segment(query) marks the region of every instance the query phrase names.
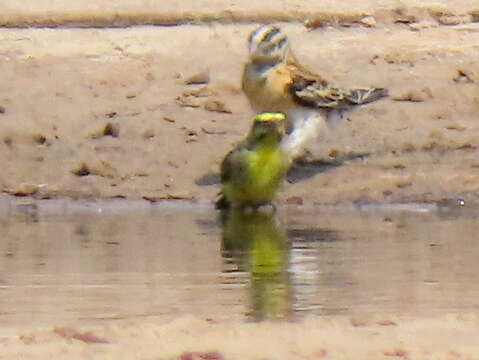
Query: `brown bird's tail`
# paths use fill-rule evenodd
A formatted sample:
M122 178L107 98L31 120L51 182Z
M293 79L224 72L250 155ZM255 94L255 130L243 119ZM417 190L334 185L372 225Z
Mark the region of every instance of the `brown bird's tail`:
M367 89L357 89L349 90L345 95L346 99L353 104L358 105L370 103L380 99L384 97L388 96L388 90L384 88L369 88Z

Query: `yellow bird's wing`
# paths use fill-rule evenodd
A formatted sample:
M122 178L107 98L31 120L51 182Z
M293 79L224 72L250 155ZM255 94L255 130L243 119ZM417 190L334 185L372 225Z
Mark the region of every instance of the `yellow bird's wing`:
M220 167L221 175L220 179L222 184L226 184L230 182L235 178L242 175L244 169L247 165L247 161L245 152L248 151L246 147L246 143L243 141L227 154L223 160ZM214 206L218 209L226 209L230 207L230 203L228 201L222 191L220 191L217 199Z
M245 161L246 161L244 152L248 151L243 143L240 143L236 148L232 150L226 155L221 164L221 182L224 183L230 181L235 175L235 173L242 173L242 167L246 166Z

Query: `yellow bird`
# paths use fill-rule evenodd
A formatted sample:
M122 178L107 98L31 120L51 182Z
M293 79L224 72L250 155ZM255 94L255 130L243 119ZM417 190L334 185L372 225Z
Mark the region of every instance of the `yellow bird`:
M229 208L243 208L249 206L256 208L272 201L285 176L289 166L289 158L280 146L285 132L284 124L286 117L283 113L261 113L255 117L253 125L248 136L226 155L221 165L221 175L222 189L219 198L216 203L216 207L220 209Z

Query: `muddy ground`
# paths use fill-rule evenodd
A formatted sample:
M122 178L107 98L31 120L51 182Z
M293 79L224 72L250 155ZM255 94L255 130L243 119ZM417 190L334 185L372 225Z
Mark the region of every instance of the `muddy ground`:
M0 91L0 160L3 170L0 176L0 188L3 193L48 198L108 198L115 197L161 199L183 198L211 202L218 190L218 167L223 155L248 132L253 114L240 88L241 71L247 56L246 37L258 24L242 19L236 23L209 22L202 25L165 26L142 26L126 28L4 28L0 30L0 70L3 76ZM330 204L346 202L425 202L461 198L475 203L479 186L478 134L477 115L479 107L479 26L475 21L475 10L469 2L446 4L441 12L434 7L401 6L384 9L373 4L358 18L351 16L359 11L352 5L350 10L331 7L337 14L329 22L307 21L299 15L297 20L279 24L289 36L297 56L304 64L340 86L379 86L389 88L391 96L387 99L347 113L342 124L326 133L310 147L311 155L293 170L278 201ZM249 2L243 7L254 14ZM21 8L20 15L31 14Z

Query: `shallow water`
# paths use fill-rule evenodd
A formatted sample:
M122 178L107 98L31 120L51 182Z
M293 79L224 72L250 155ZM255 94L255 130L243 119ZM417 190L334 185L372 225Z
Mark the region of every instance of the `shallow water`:
M290 207L280 208L277 213L235 214L221 220L209 206L176 202L165 205L142 202L74 203L49 201L38 204L0 204L0 321L4 326L82 324L96 323L108 319L141 319L166 321L188 314L219 320L235 320L275 318L296 319L309 314L318 315L380 313L417 316L446 313L476 312L479 307L479 245L477 241L479 212L476 208L423 206L300 209Z

